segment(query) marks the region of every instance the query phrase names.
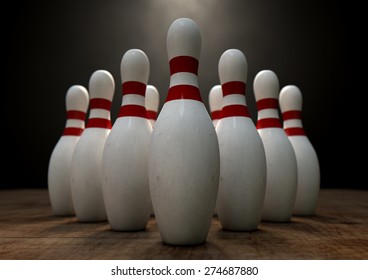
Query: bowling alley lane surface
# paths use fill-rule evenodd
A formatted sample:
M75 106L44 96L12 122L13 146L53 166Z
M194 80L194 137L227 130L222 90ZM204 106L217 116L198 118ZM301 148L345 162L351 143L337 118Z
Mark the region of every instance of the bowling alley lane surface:
M219 220L214 216L207 239L204 244L195 246L171 246L162 243L155 219L152 216L147 225L146 230L137 232L113 232L107 222L93 223L79 223L75 217L55 217L52 213L47 189L0 190L0 259L17 260L52 260L131 259L137 260L148 259L189 259L193 260L228 259L297 259L316 259L320 260L327 259L335 260L342 259L368 259L368 191L362 190L328 189L321 189L316 215L312 217L293 217L290 223L279 223L261 222L256 232L234 232L222 230Z

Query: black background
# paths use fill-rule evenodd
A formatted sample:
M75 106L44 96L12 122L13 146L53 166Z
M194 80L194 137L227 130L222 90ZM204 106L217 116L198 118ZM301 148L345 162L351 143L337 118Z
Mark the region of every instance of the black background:
M238 48L246 55L248 63L247 104L254 122L257 116L252 87L253 79L258 72L265 69L272 69L279 76L280 88L288 84L296 84L303 92L303 122L304 128L318 155L320 162L322 188L368 188L365 180L366 152L364 104L366 79L355 66L364 66L361 38L364 34L357 31L363 24L362 9L351 2L310 0L306 1L283 0L277 1L236 1L196 0L174 1L165 0L107 1L44 1L37 0L12 3L2 10L3 89L2 118L2 173L1 188L46 188L48 163L51 153L63 130L65 123L65 94L71 85L80 84L88 88L89 77L97 69L106 69L114 76L116 88L111 113L112 120L115 121L121 102L120 60L129 48L141 48L150 59L150 83L157 87L161 96L161 107L166 96L169 82L169 72L166 49L166 33L171 23L178 17L189 17L196 21L201 31L202 39L202 49L199 70L199 81L202 97L208 110L208 94L211 87L219 82L217 68L219 57L227 48Z

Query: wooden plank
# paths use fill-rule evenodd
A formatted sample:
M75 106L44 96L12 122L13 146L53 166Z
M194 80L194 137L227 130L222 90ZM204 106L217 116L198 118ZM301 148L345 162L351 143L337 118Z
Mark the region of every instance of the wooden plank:
M108 222L96 223L79 223L75 217L54 217L52 213L47 189L26 189L22 190L0 190L0 259L8 259L12 260L23 259L38 259L42 260L51 259L85 260L96 259L221 259L368 259L368 192L363 190L321 189L316 215L312 217L293 217L290 223L279 223L261 222L257 231L251 232L234 232L222 230L219 220L214 216L206 243L196 246L171 246L162 243L155 219L151 218L147 226L146 230L137 232L116 232L111 230Z

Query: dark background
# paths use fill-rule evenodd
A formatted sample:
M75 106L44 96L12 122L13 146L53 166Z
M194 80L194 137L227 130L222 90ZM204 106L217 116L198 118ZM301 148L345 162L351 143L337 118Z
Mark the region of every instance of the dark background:
M362 9L351 2L310 0L306 1L285 0L273 1L260 0L228 1L204 0L200 1L190 0L80 1L44 1L37 0L12 3L2 10L3 89L2 132L2 173L1 188L46 188L48 163L51 153L63 130L65 123L65 94L71 85L80 84L88 88L89 77L97 69L106 69L114 76L116 87L111 114L113 122L116 118L121 102L120 62L123 55L130 48L141 48L150 59L151 72L149 82L157 87L161 96L161 107L166 96L169 82L169 72L166 49L166 34L171 23L178 17L189 17L196 21L202 33L202 49L199 70L199 81L202 97L208 110L208 93L212 86L219 83L217 68L219 57L227 48L238 48L247 56L248 66L247 105L255 122L257 115L252 86L255 75L261 70L271 69L279 76L280 88L290 83L297 85L303 93L303 122L304 128L318 155L320 162L322 188L368 188L365 179L366 154L364 103L364 77L358 75L355 65L361 65L360 38L353 35L365 19L360 16Z

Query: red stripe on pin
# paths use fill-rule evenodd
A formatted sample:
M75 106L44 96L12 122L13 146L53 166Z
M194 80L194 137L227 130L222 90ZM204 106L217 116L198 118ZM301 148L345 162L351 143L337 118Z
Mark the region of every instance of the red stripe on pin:
M265 118L257 121L256 129L271 128L282 128L280 121L278 118Z
M123 117L131 117L129 116L137 117L146 118L146 111L145 107L138 105L133 105L129 104L131 105L124 105L120 107L120 112L119 110L118 118Z
M222 108L222 118L239 116L244 117L250 117L247 107L243 105L229 105Z
M246 88L246 84L244 82L238 81L231 81L233 82L229 82L222 84L223 97L231 94L241 94L245 95Z
M286 128L284 129L286 134L289 136L301 136L305 135L304 129L301 127L293 127L291 128Z
M269 109L277 109L278 107L278 100L275 98L263 98L265 99L261 99L256 102L258 110Z
M91 118L90 120L89 118L86 128L99 128L110 129L112 128L111 121L109 119L99 118Z
M192 73L196 75L198 74L198 70L199 62L196 58L189 56L179 56L172 58L169 62L170 71L170 75L172 75L181 72L187 72Z
M112 102L109 100L102 98L92 98L90 101L90 109L101 109L110 110L110 109Z
M203 103L198 87L190 85L175 85L177 86L170 87L169 90L165 103L173 100L184 99L195 100Z
M122 85L122 91L123 95L131 94L135 94L140 95L144 97L145 95L146 88L146 84L144 83L139 82L135 81L127 81L129 82L124 82Z
M222 115L222 113L219 109L219 111L213 111L211 114L212 121L213 120L221 119Z
M80 136L82 133L84 129L82 128L70 127L66 127L63 132L63 136Z
M157 118L157 112L149 110L146 110L146 118L149 119L156 120Z
M283 113L282 114L283 120L297 119L301 119L301 111L297 110L289 110L291 111L287 111Z
M86 113L82 111L73 110L69 110L68 112L67 110L67 119L72 119L83 120L84 122L86 115Z

